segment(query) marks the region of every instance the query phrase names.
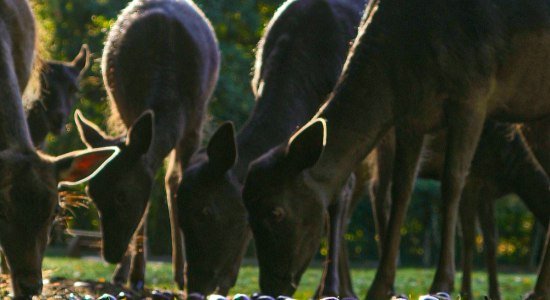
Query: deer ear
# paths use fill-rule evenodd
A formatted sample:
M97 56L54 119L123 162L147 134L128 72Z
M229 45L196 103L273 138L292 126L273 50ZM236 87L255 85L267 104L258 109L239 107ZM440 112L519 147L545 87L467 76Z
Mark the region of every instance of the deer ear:
M320 157L323 151L326 141L326 121L323 119L316 119L307 124L295 134L291 138L287 147L286 156L286 160L289 166L298 171L313 167Z
M135 155L142 155L148 152L153 139L154 131L153 127L154 125L154 114L152 110L147 110L136 120L129 130L127 143L128 149L132 151Z
M74 118L80 137L81 141L89 148L96 148L105 146L110 145L116 145L116 142L111 139L100 129L95 124L84 117L81 111L77 109L74 114Z
M118 147L105 147L88 150L76 151L57 157L54 162L57 176L57 180L60 184L65 186L78 185L89 180L98 173L113 159L117 156L120 151Z
M90 56L90 51L87 44L83 44L79 53L73 60L71 63L79 72L81 74L82 74L87 70L89 66Z
M216 171L220 171L224 173L235 165L237 158L237 152L234 126L232 122L225 122L218 128L210 140L207 147L207 153L209 160L209 164L214 167Z

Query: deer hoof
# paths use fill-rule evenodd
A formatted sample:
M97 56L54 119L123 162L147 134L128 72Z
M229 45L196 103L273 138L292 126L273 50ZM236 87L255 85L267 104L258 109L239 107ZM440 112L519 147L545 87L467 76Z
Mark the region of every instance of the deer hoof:
M139 280L135 282L132 282L131 285L131 289L134 291L140 292L143 291L144 287L145 284L143 280Z

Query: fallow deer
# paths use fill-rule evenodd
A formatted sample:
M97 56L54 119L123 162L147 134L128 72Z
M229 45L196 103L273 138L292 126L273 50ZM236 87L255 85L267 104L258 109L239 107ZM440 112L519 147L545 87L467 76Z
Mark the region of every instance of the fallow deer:
M334 202L353 169L377 144L390 128L396 127L396 158L392 183L392 206L382 255L375 278L367 295L367 299L385 299L390 295L395 276L400 234L416 173L424 136L440 128L447 128L447 145L442 182L443 217L446 221L442 231L442 249L431 291L452 291L454 279L454 249L455 229L462 188L486 118L502 121L523 121L539 119L550 115L549 84L542 80L548 71L546 56L550 54L550 15L547 1L539 0L530 2L486 0L448 1L418 0L413 1L375 0L368 4L362 24L339 81L327 103L309 123L287 141L252 163L243 190L243 196L256 242L260 265L264 269L279 262L281 266L271 275L277 282L269 283L261 279L261 284L273 287L266 291L271 294L294 291L296 278L300 276L319 243L326 209ZM299 250L283 253L277 250L280 243ZM271 211L277 211L280 217L272 218Z
M90 182L87 191L99 210L103 240L103 256L108 262L117 263L122 260L132 237L138 228L130 278L131 286L139 291L143 288L145 273L145 249L142 242L145 232L145 213L148 205L154 176L170 153L170 161L166 175L166 185L172 233L174 278L180 289L184 286L184 267L182 238L178 223L175 195L184 170L199 145L207 103L213 92L218 77L220 57L217 41L212 27L200 9L192 1L176 0L134 0L123 11L110 31L104 51L102 67L104 81L108 92L114 117L120 120L129 129L127 138L110 138L77 113L76 117L83 141L90 147L106 145L118 145L121 149L120 155ZM128 275L120 267L113 280L119 283L125 282Z
M41 148L48 133L59 134L62 130L74 104L79 80L81 75L87 68L89 60L89 52L87 46L83 45L82 49L72 62L68 63L64 62L48 61L41 67L40 86L41 86L40 99L31 100L30 108L25 107L30 134L34 145ZM9 274L5 257L0 252L0 273L5 274Z
M334 86L342 68L351 41L356 34L365 0L344 1L340 0L291 0L282 5L270 22L256 52L256 61L252 86L256 102L253 112L236 137L230 124L223 124L212 137L207 147L196 154L185 174L185 178L178 192L178 203L180 223L184 233L188 267L188 291L206 294L213 292L225 294L235 283L242 258L250 237L245 210L241 197L241 189L250 162L272 147L287 139L295 130L314 115ZM338 285L325 288L325 293L338 294Z
M27 122L29 126L31 137L34 145L40 146L43 144L47 134L51 133L58 136L63 130L76 101L76 94L79 88L79 82L84 72L88 69L89 63L90 55L87 45L83 45L78 55L70 62L50 61L46 61L42 69L40 77L41 90L40 95L40 99L32 100L27 111Z
M58 157L51 157L35 150L25 118L22 99L22 94L28 83L33 67L35 52L35 23L28 1L2 0L0 4L0 102L0 189L0 245L6 256L11 275L14 298L28 298L41 292L42 284L41 266L50 228L58 205L58 196L57 189L58 183L68 182L81 183L91 177L118 153L118 148L107 148L69 153Z

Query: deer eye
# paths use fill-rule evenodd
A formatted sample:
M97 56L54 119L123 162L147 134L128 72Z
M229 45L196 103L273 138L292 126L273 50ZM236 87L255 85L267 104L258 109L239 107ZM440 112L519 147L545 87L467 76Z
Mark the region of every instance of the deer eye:
M271 218L276 222L281 222L284 218L286 214L283 208L281 207L277 207L273 209L271 213Z

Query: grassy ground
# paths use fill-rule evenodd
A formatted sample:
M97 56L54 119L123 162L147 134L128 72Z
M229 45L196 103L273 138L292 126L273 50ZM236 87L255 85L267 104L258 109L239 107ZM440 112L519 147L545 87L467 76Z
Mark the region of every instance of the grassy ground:
M76 279L109 280L114 267L98 260L90 259L74 259L59 257L46 257L44 264L44 268L49 276L59 276ZM396 287L398 291L412 295L411 299L417 299L418 295L427 291L433 275L433 270L413 268L399 269ZM508 273L500 274L501 292L505 299L518 300L522 294L528 291L534 286L535 278L534 274ZM169 263L157 262L148 263L147 276L147 286L164 289L174 288L171 282L171 267ZM258 271L257 267L249 265L241 269L237 285L230 293L246 293L250 294L258 290ZM299 290L294 296L299 299L306 299L313 294L321 276L321 269L313 267L307 272L302 279ZM372 269L367 270L355 268L353 272L354 286L360 297L364 297L366 290L374 277L374 273ZM476 299L480 299L486 290L487 282L485 274L479 271L474 274L473 283ZM456 287L459 287L460 273L457 277Z

